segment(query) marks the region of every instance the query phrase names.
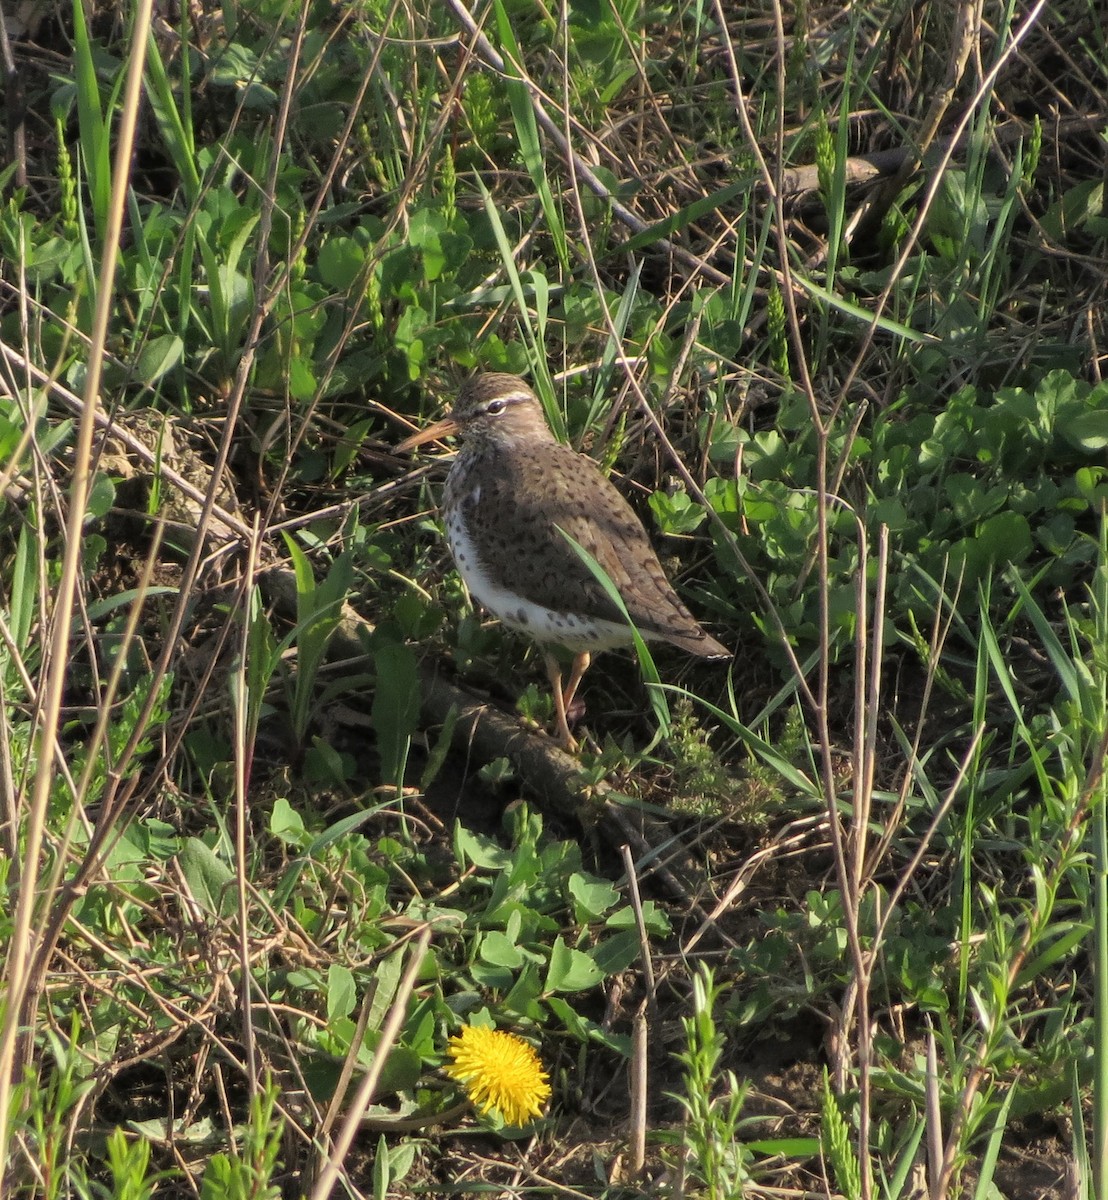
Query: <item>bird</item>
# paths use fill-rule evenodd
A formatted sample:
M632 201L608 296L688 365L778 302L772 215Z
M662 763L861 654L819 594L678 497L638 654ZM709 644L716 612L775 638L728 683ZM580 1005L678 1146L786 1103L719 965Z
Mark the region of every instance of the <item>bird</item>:
M595 461L556 440L533 388L515 374L480 372L462 384L448 416L402 440L395 449L403 454L429 442L457 435L462 443L449 471L440 510L453 560L472 597L507 627L530 636L541 647L553 695L558 745L571 754L578 749L566 716L594 653L633 642L633 634L622 612L571 543L576 542L596 560L620 595L631 621L644 639L666 641L696 656L714 661L732 657L730 651L701 627L671 586L638 516ZM559 646L573 654L573 663L564 689L560 664L552 651Z

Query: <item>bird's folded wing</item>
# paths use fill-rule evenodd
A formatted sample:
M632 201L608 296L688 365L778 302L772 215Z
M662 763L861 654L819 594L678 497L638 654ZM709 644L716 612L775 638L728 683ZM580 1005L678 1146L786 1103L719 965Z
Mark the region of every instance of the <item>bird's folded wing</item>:
M589 552L605 571L623 599L633 622L641 631L670 639L704 635L668 582L640 521L615 487L589 461L565 447L558 447L557 457L544 463L543 478L537 478L527 464L503 455L497 472L483 481L479 497L467 514L480 529L490 554L511 565L504 582L528 600L559 610L621 623L622 614L562 532Z

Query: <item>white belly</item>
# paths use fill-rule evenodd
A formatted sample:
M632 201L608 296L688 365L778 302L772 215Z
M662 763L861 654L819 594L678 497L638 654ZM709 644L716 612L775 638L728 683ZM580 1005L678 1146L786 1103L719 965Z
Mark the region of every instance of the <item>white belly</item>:
M492 579L468 533L460 509L456 508L446 524L446 533L455 564L472 596L506 625L539 641L561 645L573 652L597 651L631 643L632 637L628 625L597 619L586 619L537 604L512 592Z

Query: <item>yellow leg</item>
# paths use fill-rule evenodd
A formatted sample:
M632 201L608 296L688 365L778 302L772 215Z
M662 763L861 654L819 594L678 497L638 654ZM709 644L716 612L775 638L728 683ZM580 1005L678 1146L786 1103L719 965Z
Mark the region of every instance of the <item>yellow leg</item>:
M569 730L566 714L566 704L561 682L561 670L556 658L551 653L545 653L544 659L552 691L556 714L555 738L563 749L573 754L579 746ZM576 670L576 660L573 673L578 683L580 677ZM576 691L576 683L571 675L571 681Z
M572 703L579 685L584 674L591 664L591 655L587 652L581 652L575 656L570 676L563 695L563 708L568 711Z

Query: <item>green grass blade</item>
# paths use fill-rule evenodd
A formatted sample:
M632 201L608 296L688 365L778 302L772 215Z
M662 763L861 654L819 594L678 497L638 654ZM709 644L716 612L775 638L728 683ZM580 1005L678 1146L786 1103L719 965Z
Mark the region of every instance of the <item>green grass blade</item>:
M555 391L544 344L542 318L543 312L538 292L533 293L536 297L536 320L534 326L528 318L530 312L526 300L526 294L499 211L483 181L478 177L477 182L505 272L508 277L516 303L520 321L528 346L528 356L531 363L535 389L541 400L549 423L559 440L566 441L566 429L563 415L554 400Z
M622 597L607 573L591 553L560 528L556 527L561 535L569 544L620 611L629 628L658 727L660 737L668 736L671 728L671 717L659 674L645 642L630 617Z
M201 179L196 163L195 139L175 101L172 88L155 39L151 34L148 47L146 91L164 143L176 168L189 206L195 205L199 198ZM186 81L183 96L191 103ZM183 56L186 63L189 55L187 46Z
M523 59L502 0L495 0L497 25L503 46L507 50L505 65L507 70L517 72L515 77L508 76L504 80L513 117L520 154L537 192L546 221L547 229L564 272L568 276L571 270L566 232L560 209L554 200L546 167L546 161L532 104L530 90L519 74L518 65Z
M107 122L100 103L99 85L82 0L73 0L74 35L74 65L80 142L86 178L90 194L98 241L102 241L106 229L112 184L111 171L111 147Z

